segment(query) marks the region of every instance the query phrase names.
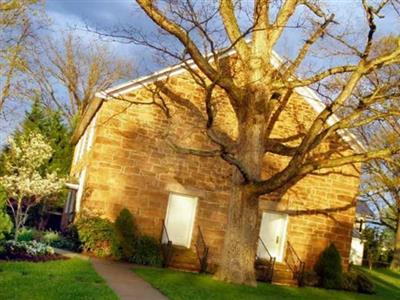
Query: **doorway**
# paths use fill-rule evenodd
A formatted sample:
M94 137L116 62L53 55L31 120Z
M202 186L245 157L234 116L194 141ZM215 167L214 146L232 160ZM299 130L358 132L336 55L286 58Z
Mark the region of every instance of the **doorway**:
M198 197L194 197L175 193L171 193L169 197L165 223L167 230L169 239L171 240L173 244L190 248L191 241L196 211Z
M287 214L283 214L272 212L263 212L262 217L260 229L260 237L268 250L272 257L275 257L277 262L282 262L284 258L284 249L285 247L288 216ZM257 253L258 257L263 258L269 258L264 247L260 241L258 247Z

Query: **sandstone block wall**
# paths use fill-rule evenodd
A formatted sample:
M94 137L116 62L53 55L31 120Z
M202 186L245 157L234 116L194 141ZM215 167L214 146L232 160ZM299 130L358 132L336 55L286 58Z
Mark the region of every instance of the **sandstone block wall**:
M178 154L167 145L165 136L173 138L183 145L200 146L210 146L198 129L201 125L202 119L191 116L186 108L180 106L171 111L173 122L167 121L161 109L152 105L136 105L125 101L112 100L104 102L99 110L93 147L83 158L72 167L71 174L77 174L82 168L87 167L87 176L84 196L82 202L84 208L97 211L113 220L122 208L126 207L133 213L142 232L160 238L162 223L165 217L169 193L176 192L199 197L192 242L193 250L200 226L209 247L211 262L218 263L226 225L229 196L229 185L232 168L220 158L209 158ZM354 216L354 207L326 214L320 209L345 207L351 203L357 192L359 182L356 166L345 166L328 175L309 175L282 196L278 194L260 199L260 212L270 210L289 214L287 237L308 268L312 267L321 252L330 242L334 242L341 252L345 266L348 262ZM273 135L282 137L291 135L308 126L315 114L312 109L303 99L296 96L291 106L282 116ZM201 109L201 96L186 77L171 78L171 83L182 97L192 99L194 104ZM217 125L235 137L235 124L232 117L232 111L220 109ZM266 156L265 177L285 165L286 161L280 158ZM149 91L142 89L126 96L127 98L138 100L149 99ZM345 176L338 173L346 173L354 176Z

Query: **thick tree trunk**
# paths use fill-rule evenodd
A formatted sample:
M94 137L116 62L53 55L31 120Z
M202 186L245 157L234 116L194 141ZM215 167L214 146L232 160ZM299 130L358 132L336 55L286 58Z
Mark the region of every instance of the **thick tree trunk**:
M394 254L393 259L390 266L390 268L393 270L400 270L400 218L398 219L397 230L395 234L394 250Z
M255 276L254 263L256 252L256 248L258 233L258 199L247 191L243 186L236 185L232 187L232 193L229 206L228 217L228 222L225 236L223 249L219 267L215 276L216 279L239 284L256 285L256 280Z
M262 58L256 57L252 66L253 70L251 78L255 84L250 86L246 98L247 103L246 110L242 112L238 119L239 123L238 128L237 150L236 157L243 167L244 171L237 169L233 172L231 195L228 212L228 220L220 264L215 277L216 279L239 284L256 285L254 264L255 260L257 243L259 235L259 204L258 197L252 190L252 182L260 179L263 166L263 160L265 153L265 146L264 142L266 130L266 125L265 118L268 110L266 106L266 99L269 99L265 87L263 80L264 76ZM243 177L245 171L246 178Z

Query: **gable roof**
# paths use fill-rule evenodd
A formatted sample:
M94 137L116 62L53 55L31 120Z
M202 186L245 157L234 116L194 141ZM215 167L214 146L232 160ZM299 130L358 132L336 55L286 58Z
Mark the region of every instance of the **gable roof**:
M149 75L143 76L127 82L115 86L95 94L95 98L90 103L75 131L72 137L72 143L76 144L93 117L100 108L103 101L113 99L113 97L117 97L139 89L146 85L153 83L157 81L173 77L186 72L185 65L193 66L196 64L191 60L185 64L182 63L168 67L162 69ZM321 98L309 87L300 87L295 88L295 92L304 98L306 101L314 110L318 114L326 107ZM365 148L361 141L349 130L338 130L339 134L346 143L356 152L360 152L365 151ZM285 61L274 51L272 57L272 65L278 69ZM328 125L332 125L341 120L334 113L327 121ZM224 54L223 57L232 55L237 52L233 49Z

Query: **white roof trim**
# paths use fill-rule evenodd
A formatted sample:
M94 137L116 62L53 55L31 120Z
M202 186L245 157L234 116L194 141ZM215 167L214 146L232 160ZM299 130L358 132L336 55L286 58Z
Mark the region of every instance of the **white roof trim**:
M139 89L158 80L163 80L172 76L176 76L185 72L186 70L183 63L162 69L161 70L146 76L141 77L127 82L97 93L94 95L97 97L104 100L113 99L113 97L117 97L122 95ZM294 90L304 98L311 107L319 114L325 107L325 105L317 94L309 87L299 87ZM346 141L351 146L354 151L359 152L365 151L365 147L357 138L357 137L348 130L338 130L338 132L345 142ZM284 63L284 60L273 50L272 57L272 65L277 68ZM334 113L327 121L328 125L332 125L340 120ZM228 56L233 55L236 51L233 49L224 54L224 56ZM186 63L190 66L194 65L194 61L190 60Z

